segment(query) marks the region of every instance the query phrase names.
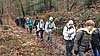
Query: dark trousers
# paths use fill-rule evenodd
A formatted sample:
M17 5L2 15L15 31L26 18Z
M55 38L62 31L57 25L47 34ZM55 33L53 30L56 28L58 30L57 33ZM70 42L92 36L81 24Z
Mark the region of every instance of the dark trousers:
M32 26L29 26L29 32L32 33L32 28L33 30Z
M35 26L36 31L37 30L37 26Z
M20 24L20 28L21 26L24 30L25 28L25 24Z
M94 56L100 56L100 50L99 50L95 48L93 51L94 52Z
M74 44L74 40L66 40L66 54L67 56L71 56L72 55L72 51Z
M50 44L52 44L52 40L51 33L50 31L48 34L48 39L47 39Z
M39 36L39 31L36 31L36 35ZM35 27L35 30L37 30L37 26L33 26Z
M36 34L38 37L40 32L40 34L41 39L43 39L43 36L44 30L40 30L36 32Z

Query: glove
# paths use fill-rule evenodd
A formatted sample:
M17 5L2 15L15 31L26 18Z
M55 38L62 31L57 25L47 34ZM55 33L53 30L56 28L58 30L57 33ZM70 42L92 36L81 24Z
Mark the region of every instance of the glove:
M77 56L78 52L78 51L74 51L74 52Z

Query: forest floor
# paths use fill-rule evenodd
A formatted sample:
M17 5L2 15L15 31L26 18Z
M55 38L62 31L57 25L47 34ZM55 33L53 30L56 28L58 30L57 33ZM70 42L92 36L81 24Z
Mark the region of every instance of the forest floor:
M51 46L47 41L47 35L48 34L44 33L44 37L43 39L45 40L41 41L40 38L36 37L35 30L34 28L32 34L30 34L30 33L25 30L27 29L23 29L20 27L16 26L14 22L10 22L12 23L8 26L10 26L9 30L3 30L3 28L4 27L0 26L0 56L65 56L65 42L63 38L63 36L59 36L56 34L52 34L52 39L53 39L52 43L53 42Z
M33 31L30 35L29 31L28 33L27 30L20 27L16 26L15 22L11 20L9 23L9 30L4 30L4 25L2 26L0 26L0 56L66 56L65 45L66 47L65 43L65 39L64 41L63 36L58 34L58 31L60 30L55 30L57 31L51 34L52 40L52 46L49 42L48 44L47 37L48 36L46 32L44 32L44 34L43 41L40 41L42 40L38 37L37 37L35 33L36 31L34 28Z

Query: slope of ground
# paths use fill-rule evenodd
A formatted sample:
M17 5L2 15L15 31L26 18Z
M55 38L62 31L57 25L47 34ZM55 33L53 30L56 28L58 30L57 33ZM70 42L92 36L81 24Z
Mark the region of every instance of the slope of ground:
M53 44L52 45L48 44L46 40L47 38L46 39L47 35L45 33L44 37L44 41L40 41L40 39L36 37L35 32L35 31L34 29L32 34L31 34L26 31L27 30L20 28L22 27L18 27L14 24L13 20L12 23L9 24L10 27L9 30L3 30L3 27L0 26L0 56L65 56L65 47L64 43L63 38L64 37L60 36L59 37L53 34L52 33L53 39Z

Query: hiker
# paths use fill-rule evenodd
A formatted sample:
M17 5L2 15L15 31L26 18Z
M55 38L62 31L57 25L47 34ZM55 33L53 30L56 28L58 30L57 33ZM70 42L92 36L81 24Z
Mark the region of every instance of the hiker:
M100 28L97 28L95 32L93 33L92 38L92 42L91 40L92 44L92 48L94 53L94 56L100 56Z
M20 22L19 19L21 18L17 17L15 20L16 25L19 26L20 26Z
M86 53L92 50L91 42L92 38L92 33L97 29L94 28L95 24L94 21L90 20L86 21L85 25L86 24L85 28L83 28L79 29L77 33L76 34L74 45L74 55L80 54L78 55L80 56L85 56L85 52ZM92 53L91 54L92 56Z
M3 25L2 18L0 18L0 24Z
M34 21L34 25L36 30L37 30L37 26L40 20L37 16L36 19Z
M49 19L46 23L45 26L45 30L48 34L48 41L51 45L52 43L52 39L51 34L56 28L56 26L53 20L53 17L49 17Z
M24 29L25 29L25 25L26 21L24 17L21 17L20 20L20 26Z
M64 40L65 38L66 44L66 55L68 56L72 56L72 52L71 52L73 48L74 42L74 37L76 33L75 27L73 21L71 20L69 20L67 24L65 26L63 30Z
M27 18L26 22L27 26L27 32L28 30L31 34L32 33L33 25L33 20L31 18Z
M37 37L39 37L39 33L40 33L40 37L43 42L43 37L44 27L45 25L43 20L41 19L37 26L37 34L36 32Z

